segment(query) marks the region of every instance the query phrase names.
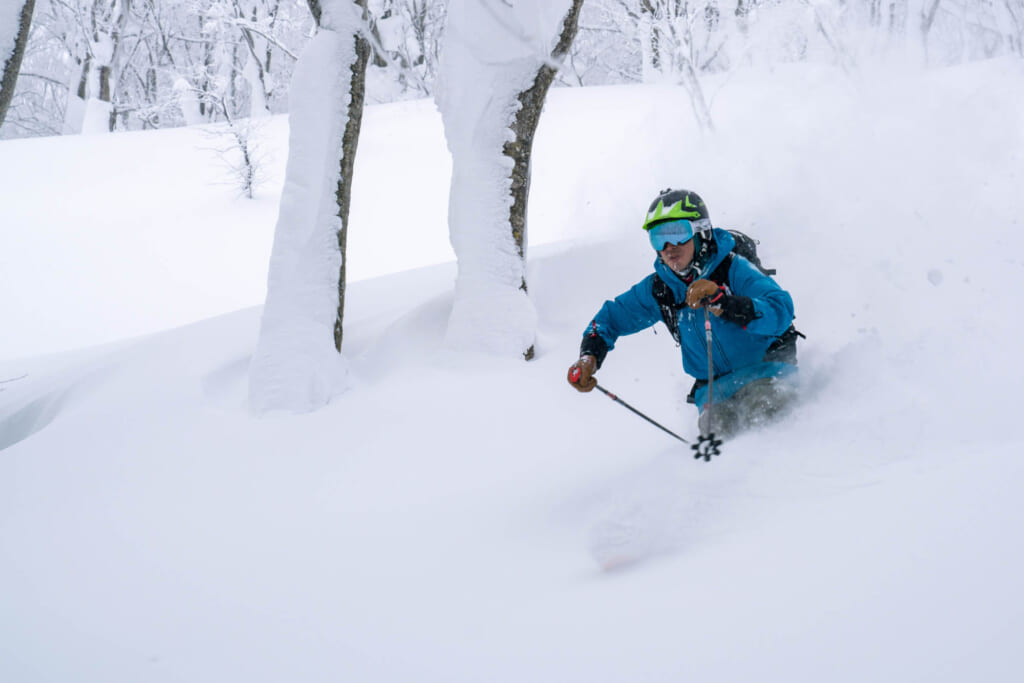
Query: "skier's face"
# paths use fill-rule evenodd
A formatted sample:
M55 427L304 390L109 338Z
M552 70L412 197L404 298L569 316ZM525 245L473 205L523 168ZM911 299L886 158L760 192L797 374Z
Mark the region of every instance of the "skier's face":
M682 272L691 264L694 254L694 243L692 239L682 244L666 244L662 251L658 252L661 259L669 268L676 272Z

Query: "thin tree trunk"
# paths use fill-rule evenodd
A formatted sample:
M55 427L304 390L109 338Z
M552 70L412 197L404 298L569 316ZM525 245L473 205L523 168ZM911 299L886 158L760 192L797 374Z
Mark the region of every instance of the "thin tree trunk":
M35 0L25 0L20 14L19 27L13 50L6 58L0 76L0 126L2 126L14 92L16 83L28 38Z
M79 134L86 130L93 133L102 131L113 132L117 114L113 106L117 82L115 69L129 15L131 0L93 0L89 16L90 22L89 33L85 38L92 43L102 45L109 44L109 49L99 50L90 47L81 58L81 68L78 85L74 95L69 94L68 105L65 114L64 133L69 134ZM100 119L100 114L106 110L106 119Z
M255 117L269 113L269 100L270 94L266 84L267 80L266 71L264 64L256 48L256 43L252 31L240 24L240 32L249 53L246 62L248 66L251 59L252 67L243 69L246 78L250 83L250 93L258 89L263 111L257 111L256 98L250 94L250 116ZM235 0L234 6L235 16L241 22L246 19L243 9L237 0ZM255 25L257 17L255 6L253 8L253 14L251 18ZM266 52L269 60L269 41Z
M1020 56L1024 56L1024 6L1018 1L1016 6L1009 0L1004 0L1004 5L1013 22L1014 26L1015 34L1011 36L1011 46Z
M734 13L737 21L737 25L741 34L746 36L749 30L749 19L750 5L749 0L737 0L737 5Z
M318 28L321 24L322 10L319 0L307 0L307 4L310 10L316 24Z
M713 119L696 70L691 60L687 58L683 60L681 77L684 85L689 95L694 113L700 128L709 132L714 131Z
M922 12L921 25L921 29L922 39L927 40L927 38L931 29L940 4L941 0L933 0L929 10Z
M662 51L664 41L660 27L657 24L657 11L650 0L641 0L640 4L641 10L641 15L645 14L650 17L651 29L648 37L650 54L650 66L657 73L662 73L663 63Z
M99 71L99 99L112 105L115 93L116 81L114 70L122 44L122 38L126 28L131 8L131 0L122 0L116 5L120 7L120 12L113 24L110 38L111 42L111 50L109 63L101 65ZM111 105L109 124L109 129L112 133L115 128L116 110Z
M829 27L819 11L819 7L810 0L803 0L804 3L813 14L817 28L822 36L833 51L840 67L847 76L852 76L855 65L854 61L850 54L842 44Z

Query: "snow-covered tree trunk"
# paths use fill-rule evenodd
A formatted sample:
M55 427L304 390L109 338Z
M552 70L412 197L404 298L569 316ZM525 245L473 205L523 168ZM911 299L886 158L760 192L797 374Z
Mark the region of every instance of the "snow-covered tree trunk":
M23 0L19 2L9 2L0 8L0 125L3 125L14 90L28 37L35 0Z
M577 32L579 16L583 5L583 0L573 0L570 8L564 19L557 43L552 51L550 60L538 69L533 84L517 96L520 106L511 127L515 139L505 143L503 153L514 162L511 177L512 204L509 215L512 234L521 258L525 261L527 226L527 210L530 182L530 168L533 140L540 118L547 92L557 72L556 65L561 63L569 52ZM527 359L533 358L532 346L523 353ZM521 285L523 292L527 291L525 274Z
M197 92L191 84L184 77L177 77L174 83L174 91L185 125L195 125L204 123L205 119L202 113L200 101Z
M449 204L449 233L459 263L454 300L445 342L455 348L531 358L536 334L536 312L528 296L526 280L526 199L529 187L529 168L532 139L552 74L575 34L581 0L451 0L449 7L436 96L453 162Z
M269 116L270 112L268 103L270 94L268 84L269 77L263 61L264 56L269 54L267 40L256 33L245 25L245 20L250 20L255 23L259 16L258 12L259 8L256 4L242 5L239 0L235 0L233 8L235 15L244 44L248 52L242 70L242 75L248 83L250 88L250 116L255 118Z
M250 368L249 402L255 413L269 410L308 411L322 406L345 386L345 364L341 352L345 286L345 252L353 171L365 91L365 72L370 50L362 34L365 16L365 0L310 0L310 6L321 27L296 64L291 84L289 156L268 276L268 290L259 337Z
M694 25L712 9L717 13L717 5L711 2L682 3L677 0L661 0L657 2L642 0L641 13L645 18L644 24L650 24L652 36L652 57L653 61L649 68L645 68L646 73L657 73L656 79L674 81L683 85L689 95L695 118L702 130L714 131L713 119L700 78L701 62Z
M1011 50L1019 56L1024 57L1024 0L1003 0L1003 6L1005 9L1008 22L1008 31Z
M371 29L374 47L373 66L388 69L403 92L414 92L430 96L437 71L439 48L441 43L447 0L370 0Z
M691 104L695 118L702 130L711 131L715 130L712 114L703 90L696 68L690 59L685 57L680 60L680 72L679 77L690 98Z
M70 90L65 115L64 132L68 134L87 133L100 133L112 131L114 123L113 94L116 87L116 65L125 29L130 13L131 0L94 0L88 15L88 23L84 28L85 54L79 57L80 68L77 85Z

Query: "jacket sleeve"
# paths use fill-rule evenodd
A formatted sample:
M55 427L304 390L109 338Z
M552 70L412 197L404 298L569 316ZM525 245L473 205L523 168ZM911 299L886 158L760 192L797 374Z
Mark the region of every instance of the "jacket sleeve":
M741 257L735 257L731 266L729 276L730 287L734 295L749 297L753 302L756 318L745 327L749 332L769 336L777 336L785 332L794 320L794 307L791 295L777 284L774 279L762 273L748 261Z
M616 340L621 336L635 333L650 327L661 320L661 313L653 295L653 274L613 300L605 301L584 332L580 354L594 355L600 368L608 351L614 348Z

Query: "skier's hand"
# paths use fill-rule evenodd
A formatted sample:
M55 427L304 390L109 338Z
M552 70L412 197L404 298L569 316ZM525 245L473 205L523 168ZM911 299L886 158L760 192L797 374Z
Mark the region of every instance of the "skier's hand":
M594 389L597 385L597 381L593 376L597 369L597 362L595 356L585 355L579 358L569 369L567 378L570 385L581 392L588 392Z
M711 306L711 311L716 315L721 315L721 310L717 305L726 294L726 289L709 280L705 279L698 279L691 284L687 290L686 297L686 304L695 309L707 305Z
M687 291L686 302L692 309L707 305L711 313L727 321L744 327L758 317L751 298L729 294L725 288L705 279L701 279L692 283Z
M712 307L711 311L725 320L745 328L751 322L759 317L755 309L753 302L750 297L733 295L724 295L720 299L717 307Z

